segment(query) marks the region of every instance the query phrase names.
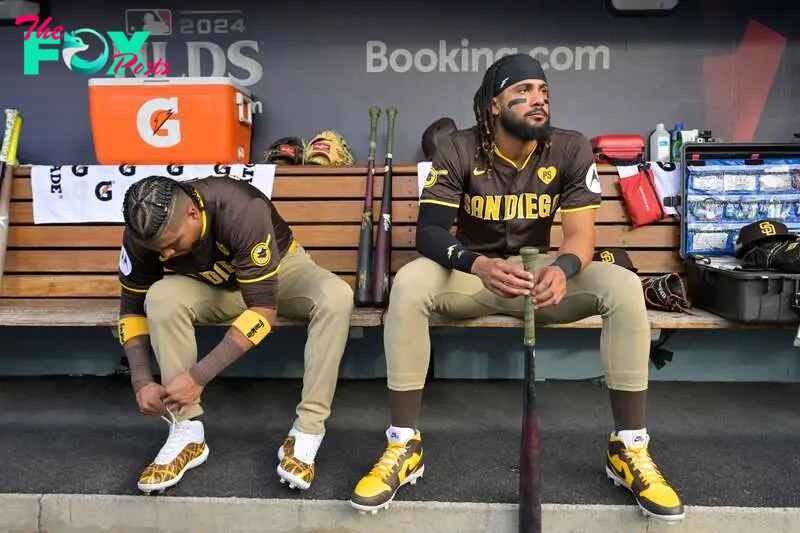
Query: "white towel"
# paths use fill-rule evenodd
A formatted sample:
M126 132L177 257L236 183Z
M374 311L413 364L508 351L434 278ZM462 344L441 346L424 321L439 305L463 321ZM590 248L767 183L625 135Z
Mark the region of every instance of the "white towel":
M227 172L231 177L249 182L269 198L272 194L276 165L268 164L247 165L238 164L234 165L118 165L33 166L31 172L34 224L72 223L123 223L122 202L127 189L138 180L151 175L165 175L183 181L199 178L210 178L224 176Z

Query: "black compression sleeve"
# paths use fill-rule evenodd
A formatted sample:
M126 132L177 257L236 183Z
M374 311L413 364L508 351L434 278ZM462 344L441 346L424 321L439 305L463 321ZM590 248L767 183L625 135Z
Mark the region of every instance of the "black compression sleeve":
M461 244L449 231L456 213L457 208L436 204L424 203L420 205L416 237L416 248L420 254L433 260L445 267L454 269L469 273L473 263L480 256L475 252L465 249Z

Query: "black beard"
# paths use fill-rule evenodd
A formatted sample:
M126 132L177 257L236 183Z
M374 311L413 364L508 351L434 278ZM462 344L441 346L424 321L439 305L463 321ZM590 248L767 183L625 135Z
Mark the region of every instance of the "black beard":
M552 133L549 114L546 122L542 125L537 126L531 125L515 117L509 112L504 109L501 113L500 120L503 127L507 131L512 135L524 141L544 141L549 139Z

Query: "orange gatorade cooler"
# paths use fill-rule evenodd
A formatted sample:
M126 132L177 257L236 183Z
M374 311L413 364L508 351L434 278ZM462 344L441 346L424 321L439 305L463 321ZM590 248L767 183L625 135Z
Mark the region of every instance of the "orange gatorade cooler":
M147 78L93 78L89 80L89 104L92 135L97 159L100 164L177 164L250 163L252 124L252 101L250 93L227 77L151 77Z

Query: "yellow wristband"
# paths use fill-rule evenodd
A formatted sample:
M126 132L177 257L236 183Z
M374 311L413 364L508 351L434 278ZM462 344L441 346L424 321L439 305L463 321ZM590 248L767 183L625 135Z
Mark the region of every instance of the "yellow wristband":
M148 323L146 317L134 316L121 318L118 323L118 330L119 340L122 345L129 340L138 336L149 335Z
M271 332L271 327L268 321L261 315L253 310L247 309L232 323L232 326L240 331L253 345L257 345Z

